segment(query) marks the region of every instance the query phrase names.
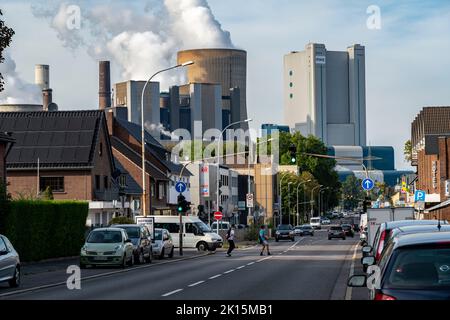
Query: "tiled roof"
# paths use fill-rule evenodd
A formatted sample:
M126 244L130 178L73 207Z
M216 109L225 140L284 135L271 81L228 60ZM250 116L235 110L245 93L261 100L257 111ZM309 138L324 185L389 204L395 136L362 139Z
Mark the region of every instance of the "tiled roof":
M97 110L88 111L24 112L0 113L0 132L12 132L15 143L7 158L7 168L36 168L38 158L41 168L69 168L92 167L94 151L104 116L103 111Z
M3 141L8 142L14 142L14 139L12 137L5 133L0 132L0 141L3 142Z
M450 107L446 106L437 106L435 107L424 107L422 111L418 114L412 124L412 142L414 146L422 140L426 135L435 134L450 134Z

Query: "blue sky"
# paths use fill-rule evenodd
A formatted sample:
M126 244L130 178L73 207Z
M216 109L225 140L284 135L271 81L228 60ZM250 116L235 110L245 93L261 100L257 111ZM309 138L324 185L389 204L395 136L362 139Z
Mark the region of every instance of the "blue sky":
M407 1L321 0L320 2L283 0L208 0L209 6L224 30L230 31L234 46L248 51L248 113L255 120L253 126L258 127L263 123L279 123L283 122L282 69L283 55L293 50L302 50L308 42L324 43L329 50L344 50L348 45L359 43L366 46L367 118L368 141L373 145L393 145L396 149L396 168L408 168L407 164L403 162L402 145L410 136L410 124L423 106L434 105L450 105L450 1ZM1 4L6 22L16 30L11 53L17 65L17 70L24 79L33 82L35 63L51 63L51 79L55 99L62 109L80 109L95 108L97 101L97 62L83 50L72 51L63 47L55 31L49 27L48 20L34 18L30 9L30 1L5 1ZM369 5L377 5L381 8L382 30L369 30L365 23L369 16L366 12ZM113 81L121 81L119 70L113 69ZM143 1L134 1L136 10L140 10ZM114 1L124 4L130 1ZM159 1L147 1L154 4ZM104 3L110 1L94 1Z

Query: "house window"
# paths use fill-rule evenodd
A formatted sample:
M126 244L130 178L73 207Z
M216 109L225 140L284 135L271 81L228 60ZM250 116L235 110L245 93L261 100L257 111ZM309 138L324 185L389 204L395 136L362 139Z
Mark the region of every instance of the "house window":
M108 176L104 176L104 187L105 191L107 189L109 189L109 185L108 183L109 179Z
M64 177L40 177L40 191L45 191L47 187L51 187L52 192L64 192Z
M159 183L158 186L158 199L162 200L165 196L165 183Z
M99 175L95 175L95 190L100 190L100 177Z
M151 184L151 188L150 186L151 192L150 190L151 194L151 197L155 197L155 189L156 187L154 182L152 183Z
M125 188L127 184L127 180L126 177L127 179L126 175L121 175L119 178L119 184L121 188Z

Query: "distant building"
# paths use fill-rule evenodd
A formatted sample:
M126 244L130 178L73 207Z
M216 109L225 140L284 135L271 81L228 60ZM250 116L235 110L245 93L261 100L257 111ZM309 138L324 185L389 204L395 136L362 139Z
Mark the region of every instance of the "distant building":
M280 132L290 133L290 129L289 126L284 125L270 124L262 124L261 128L262 130L262 136L264 137L272 134L272 131L277 130Z
M285 123L294 129L301 132L303 136L313 135L319 138L327 145L366 146L366 103L365 80L365 48L357 44L350 47L345 51L328 51L323 44L309 43L303 52L294 51L284 56L284 109Z

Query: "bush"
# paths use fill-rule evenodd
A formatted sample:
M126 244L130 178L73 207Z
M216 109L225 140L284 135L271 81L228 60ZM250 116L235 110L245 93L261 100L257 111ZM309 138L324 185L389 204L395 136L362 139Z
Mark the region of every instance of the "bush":
M3 222L0 226L0 232L9 238L18 252L22 261L37 261L50 258L65 257L78 255L81 247L84 242L86 220L88 213L88 202L66 201L39 201L21 200L9 202L8 208L2 218Z
M123 216L119 216L117 217L116 217L111 220L109 225L118 224L135 224L134 220L128 217Z
M259 237L259 234L260 226L255 224L253 224L246 230L244 238L247 241L257 241Z

